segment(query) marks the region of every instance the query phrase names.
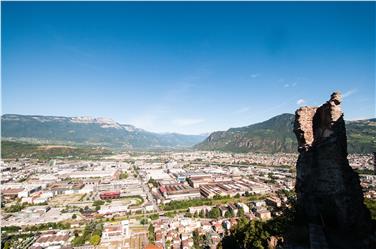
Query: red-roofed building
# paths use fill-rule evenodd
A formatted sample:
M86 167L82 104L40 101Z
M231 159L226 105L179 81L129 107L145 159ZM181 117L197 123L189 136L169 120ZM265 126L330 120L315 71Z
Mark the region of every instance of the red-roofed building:
M102 200L111 199L115 199L120 197L120 192L118 191L106 191L108 192L104 192L100 193L100 197Z
M25 189L21 188L11 188L7 189L1 190L1 194L3 199L6 200L13 200L17 198L19 193L23 191Z
M163 247L158 247L157 245L153 244L149 244L145 246L144 249L160 249Z

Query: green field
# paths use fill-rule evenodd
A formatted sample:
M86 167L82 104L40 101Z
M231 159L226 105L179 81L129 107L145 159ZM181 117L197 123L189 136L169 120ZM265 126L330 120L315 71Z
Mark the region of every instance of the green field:
M106 155L110 155L113 153L111 151L102 147L76 146L51 145L43 144L35 144L23 142L5 141L1 141L1 156L6 159L27 158L44 159L44 160L61 158L74 159L96 159Z

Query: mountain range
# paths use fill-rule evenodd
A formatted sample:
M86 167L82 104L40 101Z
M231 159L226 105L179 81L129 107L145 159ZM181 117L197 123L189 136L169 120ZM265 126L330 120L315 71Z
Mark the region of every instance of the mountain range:
M274 117L266 121L239 128L232 128L226 131L219 131L211 133L208 138L195 146L196 149L205 150L215 150L233 152L259 152L270 153L285 152L289 153L293 152L297 152L297 145L296 138L293 132L293 126L295 115L286 113ZM348 143L348 153L370 153L376 151L376 119L365 119L367 120L347 121L346 124Z
M220 131L214 132L209 135L186 135L174 133L154 133L129 125L119 123L107 118L75 117L45 116L6 114L1 117L1 135L4 140L21 141L37 143L56 144L95 145L119 149L151 149L192 148L202 150L214 150L232 152L251 152L272 153L283 152L292 153L297 151L297 144L293 129L294 115L286 113L274 117L266 121L239 128L232 128L226 131ZM368 153L376 151L376 119L365 119L367 120L346 121L349 153Z
M76 117L44 116L29 115L6 114L1 117L1 133L2 139L17 141L63 144L90 145L95 145L104 146L112 148L145 149L172 148L184 148L191 147L205 139L206 135L186 135L174 133L156 133L143 130L130 125L118 123L111 119L106 118Z

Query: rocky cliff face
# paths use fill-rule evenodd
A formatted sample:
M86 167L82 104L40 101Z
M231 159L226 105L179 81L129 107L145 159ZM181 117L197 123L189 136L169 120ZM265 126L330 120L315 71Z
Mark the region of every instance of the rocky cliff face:
M298 143L299 156L297 166L296 188L298 209L306 223L322 225L327 233L328 242L332 244L332 248L371 248L369 239L373 229L369 212L363 203L363 195L358 176L350 167L347 158L347 141L345 124L341 107L341 94L333 93L329 101L319 107L303 107L297 110L295 116L294 130ZM339 238L344 241L352 241L348 243L341 243Z

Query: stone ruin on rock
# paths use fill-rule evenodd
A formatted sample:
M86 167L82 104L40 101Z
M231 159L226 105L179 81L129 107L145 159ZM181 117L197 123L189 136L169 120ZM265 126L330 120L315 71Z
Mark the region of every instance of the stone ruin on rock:
M341 94L336 92L332 94L330 100L319 107L301 107L296 111L294 129L298 142L299 157L297 162L296 191L298 212L307 224L317 224L323 227L330 245L332 235L332 241L340 237L345 240L355 241L356 248L372 248L370 237L373 233L372 224L369 211L363 203L363 195L358 176L349 165L347 158L347 141L345 124L341 107ZM344 246L333 246L329 248L348 248ZM355 245L350 243L348 249Z

